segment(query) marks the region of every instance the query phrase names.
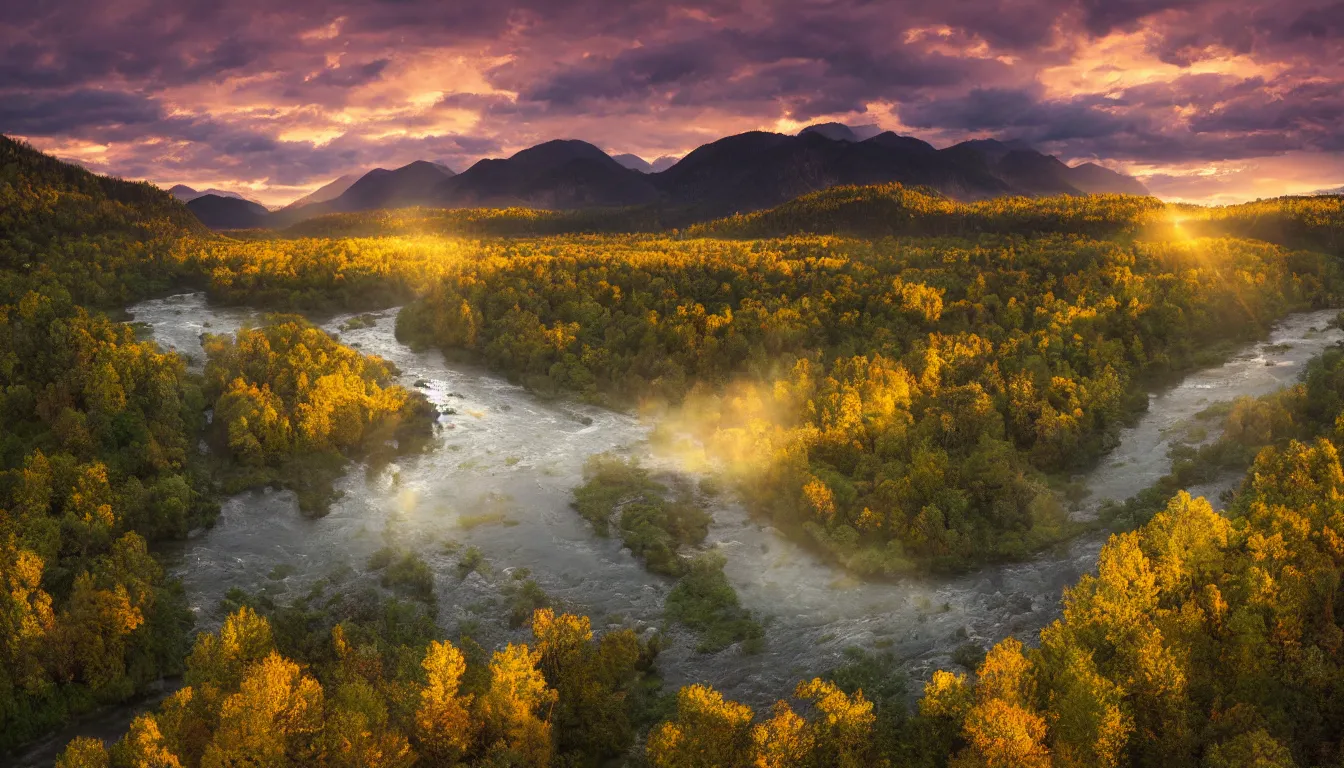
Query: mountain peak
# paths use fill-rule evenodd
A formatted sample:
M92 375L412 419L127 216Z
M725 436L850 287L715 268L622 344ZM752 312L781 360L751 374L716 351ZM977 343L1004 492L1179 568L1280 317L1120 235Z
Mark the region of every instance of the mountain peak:
M211 193L204 193L186 202L186 206L203 224L212 229L247 229L266 226L269 212L263 205L239 197L222 195Z
M612 159L624 167L643 173L650 173L654 172L653 166L642 158L634 154L626 153L612 156Z
M931 152L937 151L931 144L911 136L903 136L891 131L884 131L865 140L868 144L895 149L903 149L908 151Z
M289 203L284 209L295 209L303 206L326 202L339 196L363 176L363 173L352 173L343 175L312 192Z
M1037 152L1030 144L1020 140L1001 140L989 138L990 139L974 139L965 141L948 148L948 150L960 152L971 151L984 157L991 163L997 163L1011 152Z
M675 156L665 155L657 158L651 164L652 171L658 173L666 170L677 164L682 158Z
M797 135L816 134L835 141L843 141L855 143L867 140L881 133L881 128L875 124L852 126L837 122L828 122L811 125L803 129Z
M652 202L658 196L644 172L618 161L588 142L572 139L557 139L524 149L505 159L483 159L440 188L439 203L457 206L492 205L524 205L552 209L632 205Z
M1146 196L1151 192L1137 179L1092 162L1086 162L1069 169L1069 182L1086 194L1128 194Z
M396 169L392 173L438 173L448 177L457 174L445 165L441 163L424 160L417 160Z
M236 192L211 188L203 190L197 190L185 184L180 184L172 186L167 192L184 203L207 195L225 198L229 198L246 201L255 205L262 206L259 202Z
M509 158L511 162L537 170L544 168L555 167L574 160L588 160L619 165L608 155L593 144L578 139L555 139L527 148L516 153Z

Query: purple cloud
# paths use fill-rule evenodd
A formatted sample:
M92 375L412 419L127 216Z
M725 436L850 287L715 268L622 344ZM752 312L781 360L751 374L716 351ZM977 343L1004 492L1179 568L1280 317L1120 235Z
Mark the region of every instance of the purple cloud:
M750 129L791 130L802 123L832 119L879 123L943 144L975 136L1022 138L1069 158L1097 158L1180 177L1181 168L1261 157L1335 157L1344 141L1344 3L1333 0L910 0L897 4L850 0L781 0L772 3L593 0L507 0L490 3L441 3L430 0L233 0L55 0L7 4L0 12L0 130L79 158L100 170L165 182L236 183L275 203L346 172L425 159L443 160L458 168L550 138L578 138L647 157L680 155L709 139Z

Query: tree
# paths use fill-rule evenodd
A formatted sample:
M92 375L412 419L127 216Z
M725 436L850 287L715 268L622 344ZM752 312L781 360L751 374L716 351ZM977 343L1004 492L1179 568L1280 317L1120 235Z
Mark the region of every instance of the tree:
M1289 750L1273 738L1262 728L1251 732L1238 735L1225 742L1212 745L1204 760L1204 768L1295 768L1296 764Z
M328 708L325 717L322 752L324 764L341 768L407 768L417 760L405 736L390 723L387 706L373 686L362 680L353 680L339 685L334 695L327 698Z
M316 680L301 673L298 665L273 652L260 662L249 666L237 691L225 699L219 712L219 725L202 758L202 768L258 765L277 766L302 766L314 764L322 758L320 737L323 730L324 697L322 688Z
M816 742L806 720L800 716L784 701L778 701L774 706L770 718L754 726L751 731L754 765L758 768L793 768L804 765L816 756Z
M56 768L110 768L110 757L102 741L91 737L77 737L66 746L56 761Z
M119 768L182 768L182 764L178 757L170 751L153 715L142 715L133 720L127 733L114 747L111 754L113 764Z
M681 689L677 696L677 716L674 721L664 723L650 734L646 750L649 761L656 768L737 768L751 763L752 733L751 729L752 711L748 707L725 699L716 691L703 685L691 685Z
M872 703L865 699L861 690L849 696L832 682L814 679L798 685L795 694L798 698L809 701L816 712L815 718L809 725L815 750L824 757L824 761L843 768L854 768L879 764L874 751L873 728L876 721Z
M426 685L420 690L420 704L415 716L417 749L424 758L437 765L453 765L466 754L473 742L476 726L469 713L472 702L471 694L459 695L460 680L467 667L461 653L448 642L431 642L422 664L427 677Z
M1048 768L1051 764L1050 754L1044 743L1046 735L1046 720L1034 709L1033 700L1035 684L1030 663L1023 654L1021 643L1010 637L996 645L989 653L979 669L975 693L976 701L966 713L964 728L967 746L953 761L957 768Z
M1133 731L1132 719L1124 710L1124 690L1100 674L1090 652L1076 644L1059 623L1042 632L1041 663L1042 688L1048 691L1046 707L1050 734L1049 741L1057 768L1114 768L1119 765L1125 747Z
M550 764L552 753L550 711L557 698L556 692L547 686L546 680L537 666L542 655L524 645L509 644L505 650L495 652L489 667L491 681L478 703L487 753L532 766L546 766Z

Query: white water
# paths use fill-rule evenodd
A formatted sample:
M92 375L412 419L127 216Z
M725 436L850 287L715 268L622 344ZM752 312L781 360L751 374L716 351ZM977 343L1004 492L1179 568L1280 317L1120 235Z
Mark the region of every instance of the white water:
M345 494L325 519L305 520L288 492L250 492L226 500L217 525L196 535L170 561L171 572L182 579L202 630L221 621L217 606L229 588L264 589L281 601L304 594L313 581L345 567L364 574L369 556L388 541L420 553L435 572L441 624L452 635L465 620L480 623L473 636L487 645L525 637L525 631L508 630L498 608L481 608L498 597L505 569L524 566L550 596L593 618L595 627L622 625L646 632L659 625L670 580L647 572L616 539L599 539L568 504L587 456L613 449L647 458L648 430L632 417L583 405L544 402L492 374L444 360L439 352L414 353L394 339L395 310L389 310L371 327L340 333L341 341L394 362L406 387L421 381L430 401L458 412L440 419L443 428L431 449L372 476L356 467L337 485ZM731 649L713 656L694 653L695 638L674 626L659 664L669 686L705 681L733 698L759 706L786 694L798 680L836 667L848 646L890 649L917 680L950 661L950 653L968 639L987 645L1013 633L1028 639L1057 616L1060 591L1094 566L1104 536L1087 535L1023 563L987 568L967 576L876 584L854 582L730 504L714 506L710 540L727 554L726 572L746 606L769 619L765 652L749 657ZM1277 325L1266 341L1249 345L1224 365L1192 374L1175 387L1151 396L1148 411L1136 425L1121 432L1119 445L1084 479L1092 509L1105 499L1124 500L1169 472L1169 432L1213 403L1266 394L1293 383L1307 362L1344 336L1329 325L1335 311L1294 314ZM137 303L128 309L136 321L149 324L157 341L201 364L201 332L232 332L254 315L245 310L210 307L199 293ZM457 555L444 552L447 541L480 548L496 570L490 578L456 576ZM502 513L508 522L462 527L463 516ZM293 569L282 579L268 578L279 564ZM1214 496L1229 483L1194 490ZM347 314L324 324L336 333Z

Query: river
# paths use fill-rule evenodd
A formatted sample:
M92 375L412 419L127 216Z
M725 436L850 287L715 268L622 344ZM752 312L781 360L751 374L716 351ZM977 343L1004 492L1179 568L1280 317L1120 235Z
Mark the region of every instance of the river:
M315 580L337 573L356 583L367 575L368 556L388 542L418 552L435 572L440 624L453 637L465 621L486 646L527 638L526 630L509 630L498 610L486 610L513 568L525 567L552 599L593 618L594 627L629 626L646 633L662 627L662 604L673 582L645 571L616 538L600 539L569 505L587 456L614 450L658 464L650 455L649 428L631 416L576 403L543 401L487 371L447 361L438 351L416 353L394 339L396 309L381 312L373 326L340 331L349 314L323 322L345 343L393 362L405 387L418 387L439 407L449 409L431 449L372 474L354 466L337 486L344 494L326 517L312 521L299 515L292 493L277 491L248 492L225 500L216 526L198 533L166 558L170 569L184 584L200 629L214 629L222 619L218 602L230 588L263 589L280 601L303 595ZM952 651L968 640L987 646L1012 633L1028 639L1058 616L1060 591L1094 566L1104 535L1085 535L1026 561L950 578L905 580L894 585L856 582L749 517L739 505L727 502L714 506L709 540L727 555L726 573L746 606L767 618L766 650L750 657L732 649L713 655L696 654L694 636L673 626L658 664L669 686L708 682L732 698L760 707L789 692L798 680L825 672L843 661L847 647L888 650L901 660L913 681L950 662ZM1247 345L1221 366L1192 373L1177 385L1150 395L1147 413L1120 434L1119 445L1082 481L1089 491L1084 511L1143 490L1169 471L1168 449L1180 426L1214 403L1273 392L1294 382L1307 362L1344 335L1330 326L1335 310L1293 314L1276 325L1266 340ZM142 302L127 309L166 348L178 350L199 370L202 332L232 332L255 316L245 309L211 307L199 293ZM476 546L492 565L492 574L458 579L454 547ZM1193 490L1214 497L1236 479Z

